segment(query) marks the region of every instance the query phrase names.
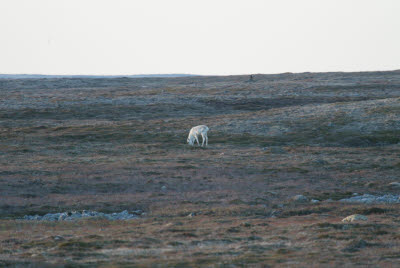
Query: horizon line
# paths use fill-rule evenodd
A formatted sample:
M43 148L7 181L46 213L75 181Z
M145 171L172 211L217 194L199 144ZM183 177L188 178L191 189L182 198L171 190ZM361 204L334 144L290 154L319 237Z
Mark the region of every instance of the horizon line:
M157 73L139 74L53 74L31 73L0 73L0 78L6 76L33 76L52 77L56 76L61 77L147 77L151 76L156 77L169 77L200 76L234 76L257 75L268 75L291 74L318 73L357 73L380 72L399 72L400 69L391 69L389 70L374 70L352 71L311 71L293 72L287 71L289 72L265 73L253 73L231 74L202 74L180 73L163 73L155 74Z

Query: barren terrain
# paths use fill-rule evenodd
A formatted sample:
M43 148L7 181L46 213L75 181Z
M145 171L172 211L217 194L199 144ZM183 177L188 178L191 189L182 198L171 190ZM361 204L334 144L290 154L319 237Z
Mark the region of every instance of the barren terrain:
M379 196L387 194L400 195L400 188L392 182L400 182L400 71L389 72L341 73L314 73L267 75L255 75L252 82L248 76L152 78L82 78L0 79L0 266L61 267L123 266L238 267L244 266L267 267L351 267L356 265L375 267L398 267L400 260L400 203L351 203L338 200L364 194ZM145 212L139 219L110 221L106 219L90 219L74 221L32 221L20 220L25 215L30 215L82 210L94 210L106 213L141 210ZM185 144L190 127L204 123L210 128L208 148L191 147ZM341 219L353 214L367 215L368 221L342 223ZM301 194L308 199L300 203L291 198Z

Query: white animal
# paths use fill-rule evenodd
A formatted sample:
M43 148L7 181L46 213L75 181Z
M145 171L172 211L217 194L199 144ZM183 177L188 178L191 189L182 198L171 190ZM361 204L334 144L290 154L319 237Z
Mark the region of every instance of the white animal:
M197 141L197 142L200 147L200 144L198 139L198 135L201 135L203 140L202 139L202 144L201 146L204 146L204 142L205 142L207 147L208 143L208 140L207 133L209 130L210 129L206 126L204 125L198 125L200 126L196 126L191 129L189 135L187 139L188 144L192 146L193 146L195 141Z

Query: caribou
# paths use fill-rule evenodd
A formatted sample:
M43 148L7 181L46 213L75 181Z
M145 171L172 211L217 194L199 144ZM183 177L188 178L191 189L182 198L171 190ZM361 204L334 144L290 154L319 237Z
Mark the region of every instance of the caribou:
M196 140L198 144L200 147L199 139L198 141L198 136L201 135L202 137L202 147L203 147L205 142L206 146L208 145L208 140L207 133L209 130L210 129L206 126L204 125L200 125L192 128L191 129L188 136L187 141L188 144L192 146L193 146Z

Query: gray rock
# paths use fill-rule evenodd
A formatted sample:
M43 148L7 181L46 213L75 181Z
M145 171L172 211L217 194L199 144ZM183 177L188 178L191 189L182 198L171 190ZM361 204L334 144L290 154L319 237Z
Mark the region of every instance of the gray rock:
M308 198L303 195L297 195L295 196L294 196L290 199L293 201L297 203L303 203L308 202Z
M165 185L161 187L162 192L163 191L166 191L167 189L167 187Z
M351 215L343 219L342 218L342 222L347 222L362 221L366 221L369 219L366 216L358 214L353 214L355 215Z
M26 215L21 219L26 220L49 221L67 221L78 220L84 218L105 218L109 220L123 220L139 218L137 214L131 214L126 210L119 213L115 213L107 214L101 212L91 211L85 211L80 212L74 211L70 212L56 213L49 213L43 216L36 215L34 216ZM140 211L142 216L144 213Z
M143 211L141 210L137 210L130 212L135 215L142 215L143 213Z
M49 213L47 214L43 216L42 215L42 220L49 221L57 221L59 217L59 214L58 213L54 214Z
M52 238L56 241L61 241L65 240L65 238L61 236L57 236L59 235L55 236Z
M319 203L321 201L319 200L313 199L312 198L311 203Z
M355 196L348 198L339 200L342 202L348 202L363 203L367 204L380 203L384 203L388 204L395 203L400 203L400 195L391 195L389 194L381 196L376 196L368 194L364 194L364 195Z
M78 213L80 212L73 211L71 215L70 214L70 218L75 219L77 219L82 218L82 214Z
M392 182L388 184L389 187L396 188L400 188L400 182Z

